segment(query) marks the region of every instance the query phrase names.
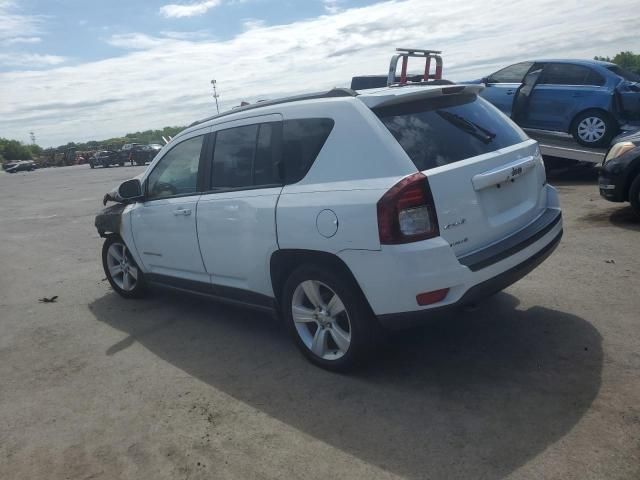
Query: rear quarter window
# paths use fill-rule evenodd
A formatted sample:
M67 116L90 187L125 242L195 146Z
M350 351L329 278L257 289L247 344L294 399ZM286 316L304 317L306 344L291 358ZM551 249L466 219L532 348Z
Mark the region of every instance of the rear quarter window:
M520 143L528 139L524 132L489 103L475 95L451 95L411 102L375 109L374 112L402 147L420 171L426 170L490 152Z
M285 120L282 125L282 154L285 182L287 184L296 183L304 177L320 152L334 126L334 120L327 118L310 118L308 119L299 119Z

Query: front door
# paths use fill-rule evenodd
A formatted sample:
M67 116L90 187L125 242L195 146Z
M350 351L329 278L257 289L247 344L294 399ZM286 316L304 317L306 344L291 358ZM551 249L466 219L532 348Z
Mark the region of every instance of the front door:
M493 104L507 115L510 116L515 95L522 82L524 77L534 63L530 62L522 62L517 64L507 67L493 74L486 79L486 88L481 92L481 96Z
M208 276L205 271L198 243L196 228L196 211L199 198L198 175L201 153L205 136L196 132L176 145L163 156L155 166L145 182L146 189L144 202L136 204L132 213L132 230L136 249L148 273L158 280L164 281L170 278L175 278L208 283Z

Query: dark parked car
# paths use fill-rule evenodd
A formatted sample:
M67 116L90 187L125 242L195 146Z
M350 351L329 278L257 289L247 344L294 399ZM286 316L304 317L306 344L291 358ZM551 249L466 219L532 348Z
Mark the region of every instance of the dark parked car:
M608 152L601 168L599 179L599 188L601 196L612 202L630 202L636 213L640 216L640 130L631 133L622 135L616 138Z
M21 171L31 171L36 170L37 166L34 161L28 160L21 160L19 161L15 161L9 162L3 165L4 170L10 173L15 173Z
M134 146L130 150L129 156L128 158L132 166L135 162L136 165L143 165L152 161L160 150L162 149L162 145L156 144L144 145L134 144L130 144ZM124 152L124 146L123 149Z
M89 160L89 164L91 168L95 168L97 166L108 167L115 164L124 165L124 161L121 161L118 157L118 152L103 150L95 153Z
M640 76L625 70L612 63L590 60L538 60L518 63L502 69L478 81L487 84L481 96L488 100L523 127L544 130L570 133L580 145L591 147L609 146L612 138L619 133L621 126L640 120Z

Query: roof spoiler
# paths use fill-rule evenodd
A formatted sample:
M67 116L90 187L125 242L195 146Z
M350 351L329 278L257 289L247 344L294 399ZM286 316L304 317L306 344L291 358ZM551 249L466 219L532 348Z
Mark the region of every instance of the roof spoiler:
M472 94L476 95L485 88L483 84L476 85L460 85L444 86L441 88L417 88L409 90L407 89L390 89L379 95L364 95L357 97L370 108L379 108L408 102L449 95L466 94Z

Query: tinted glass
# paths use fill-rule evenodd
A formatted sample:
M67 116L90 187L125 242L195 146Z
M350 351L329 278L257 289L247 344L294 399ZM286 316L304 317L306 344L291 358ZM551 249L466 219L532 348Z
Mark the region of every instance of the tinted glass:
M211 182L213 188L228 188L247 187L253 185L253 164L256 148L258 125L251 125L218 131L216 135Z
M197 192L197 177L201 150L204 136L198 136L182 142L171 149L160 161L148 177L148 190L147 199L153 199L176 195L183 195Z
M539 83L542 84L567 85L588 85L587 81L590 77L591 72L590 68L578 65L566 64L548 64L545 69Z
M295 183L302 179L306 174L320 152L333 128L335 122L331 119L297 119L283 121L283 140L282 155L285 178L286 183Z
M590 70L585 80L585 85L589 85L602 86L605 84L605 78L600 74L594 70L592 69L588 69Z
M640 82L640 75L624 69L616 65L606 67L614 73L619 76L628 81L635 82Z
M253 185L273 185L281 183L281 178L279 170L279 159L276 150L272 145L272 139L274 131L273 124L260 124L259 130L253 172Z
M492 74L489 78L489 83L521 83L525 75L533 64L533 62L522 62L517 64L512 65Z
M374 111L407 153L419 170L425 170L497 150L522 142L528 138L520 129L486 101L474 95L456 95L448 97L441 97L381 108Z

